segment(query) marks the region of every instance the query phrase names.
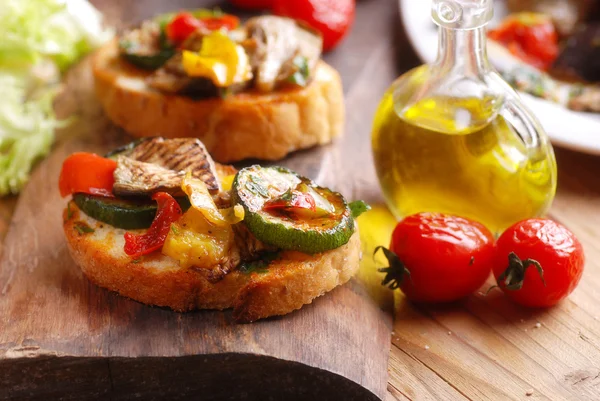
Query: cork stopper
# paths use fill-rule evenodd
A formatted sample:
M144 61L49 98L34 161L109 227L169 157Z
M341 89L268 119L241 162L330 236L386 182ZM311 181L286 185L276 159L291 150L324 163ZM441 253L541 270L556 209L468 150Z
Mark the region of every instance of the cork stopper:
M432 19L438 25L446 28L455 29L475 29L487 24L493 18L493 0L432 0Z

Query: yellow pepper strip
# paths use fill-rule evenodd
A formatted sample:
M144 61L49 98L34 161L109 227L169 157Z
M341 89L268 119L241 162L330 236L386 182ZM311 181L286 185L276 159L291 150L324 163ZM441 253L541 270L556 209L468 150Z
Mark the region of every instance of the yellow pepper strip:
M188 173L182 183L182 189L188 196L191 204L193 208L201 212L204 217L212 224L216 226L225 226L238 223L244 219L244 208L240 205L235 205L234 207L226 209L218 209L204 182L191 176L191 173Z
M251 78L251 71L248 58L243 48L231 40L227 35L220 31L214 31L203 38L201 50L198 53L190 51L184 50L182 56L183 67L187 75L194 77L205 77L211 79L216 86L221 87L226 87L236 83L242 82Z
M186 268L193 266L200 268L211 268L218 264L227 256L234 241L234 234L231 226L216 227L207 221L202 212L191 207L178 221L172 223L170 231L166 239L162 249L163 254L177 260L182 268Z
M232 187L234 179L235 179L235 174L234 174L223 177L221 180L221 187L223 191L230 191Z

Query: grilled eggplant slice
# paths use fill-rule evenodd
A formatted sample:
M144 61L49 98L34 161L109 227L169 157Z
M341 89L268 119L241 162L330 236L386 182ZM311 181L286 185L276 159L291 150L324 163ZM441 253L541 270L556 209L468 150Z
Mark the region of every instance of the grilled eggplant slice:
M167 192L174 196L184 196L180 186L185 174L190 171L194 177L203 180L211 194L217 194L220 189L214 163L203 144L197 139L190 138L176 139L166 139L158 137L143 141L130 149L124 148L117 158L117 166L113 191L118 196L149 196L156 192L161 191Z
M113 187L113 191L116 195L125 196L141 196L150 195L156 192L166 192L174 196L184 196L181 185L185 172L171 170L152 163L143 162L124 156L117 157L117 167L114 173L115 181Z
M281 84L289 82L291 77L301 69L297 60L302 60L311 76L315 70L322 51L322 39L319 34L307 27L299 25L295 20L272 16L261 16L249 20L246 25L249 39L245 42L244 46L248 53L255 77L255 87L264 92L271 91Z

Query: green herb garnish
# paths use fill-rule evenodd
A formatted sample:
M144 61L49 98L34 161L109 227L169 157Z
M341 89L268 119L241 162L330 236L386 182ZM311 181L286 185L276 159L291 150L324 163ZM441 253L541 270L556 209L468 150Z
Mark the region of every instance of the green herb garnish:
M308 63L308 59L304 56L296 56L293 61L294 66L298 69L296 72L287 79L292 83L303 87L308 84L308 80L310 76L310 72Z
M353 218L357 218L358 217L362 214L370 210L372 208L367 203L361 200L357 200L350 203L349 206Z
M249 175L249 182L246 183L245 187L251 192L256 195L258 194L259 195L265 198L269 198L269 194L267 190L264 186L263 184L263 180L259 177L253 175Z
M80 234L78 235L83 235L88 233L92 233L96 231L84 222L76 222L74 225L74 229Z
M279 199L279 200L286 201L288 202L292 200L293 196L292 190L290 189L289 189L281 195Z
M255 273L263 274L268 272L268 265L279 257L280 251L276 251L274 252L267 252L262 255L260 259L254 261L248 262L244 262L240 264L239 269L242 273L246 274Z
M135 44L131 41L126 39L123 39L119 41L119 46L122 50L127 51L132 50L134 47L135 49Z
M70 201L67 205L67 220L70 220L73 216L73 212L71 208L71 204Z

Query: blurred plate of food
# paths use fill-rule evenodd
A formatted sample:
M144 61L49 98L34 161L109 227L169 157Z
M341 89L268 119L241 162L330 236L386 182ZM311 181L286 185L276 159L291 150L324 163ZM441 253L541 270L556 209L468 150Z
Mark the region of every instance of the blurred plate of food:
M525 103L538 117L553 142L558 145L587 153L600 154L600 0L495 0L494 18L488 27L488 43L488 53L491 62L510 84L519 91ZM415 51L424 62L433 62L437 54L437 28L431 20L431 1L399 0L402 20L408 37Z

